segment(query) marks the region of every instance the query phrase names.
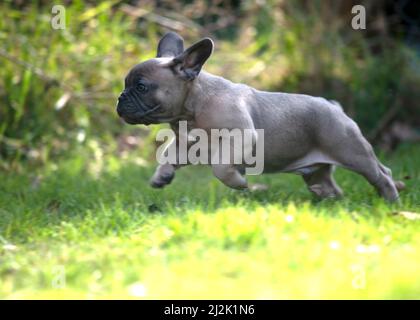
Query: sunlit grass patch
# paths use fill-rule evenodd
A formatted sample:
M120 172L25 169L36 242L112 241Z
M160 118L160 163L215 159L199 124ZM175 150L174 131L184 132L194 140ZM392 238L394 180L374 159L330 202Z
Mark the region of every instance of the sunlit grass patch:
M95 160L90 151L81 150L56 164L18 174L2 173L0 189L0 296L5 298L259 298L418 298L420 291L419 265L420 261L420 221L394 212L420 212L418 182L418 146L401 147L386 163L392 166L396 179L408 175L407 188L401 195L401 203L391 205L380 199L366 182L355 175L342 170L337 171L337 180L346 193L344 199L320 201L312 198L299 177L285 174L251 177L252 181L267 183L271 187L267 192L240 192L227 189L212 176L207 167L185 168L178 172L173 184L162 190L153 190L147 185L153 167L136 164L136 154L123 160L111 154L103 154L99 171L91 169Z

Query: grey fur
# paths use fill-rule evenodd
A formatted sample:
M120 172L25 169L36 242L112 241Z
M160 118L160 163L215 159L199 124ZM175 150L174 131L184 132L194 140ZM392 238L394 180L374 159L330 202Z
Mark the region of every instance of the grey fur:
M260 91L246 85L234 83L221 77L200 70L212 51L213 44L210 39L204 39L178 55L152 59L136 66L131 70L126 79L126 91L138 81L129 79L145 78L157 85L157 90L146 97L152 105L159 104L161 111L146 119L128 114L124 111L125 104L121 100L118 105L119 114L130 123L156 123L169 122L174 130L179 119L188 120L189 128L201 128L208 131L212 129L265 129L264 172L292 172L301 174L310 191L320 197L336 197L343 193L332 177L335 165L341 166L361 174L371 183L386 200L394 201L398 199L398 191L391 175L391 170L380 163L375 155L371 146L363 136L356 123L346 115L338 102L301 94L277 93ZM232 188L243 189L249 187L242 173L243 167L231 164L226 165L212 165L214 175L226 185ZM171 181L177 168L181 165L164 164L158 166L150 184L155 187L162 187ZM178 140L186 137L177 137Z

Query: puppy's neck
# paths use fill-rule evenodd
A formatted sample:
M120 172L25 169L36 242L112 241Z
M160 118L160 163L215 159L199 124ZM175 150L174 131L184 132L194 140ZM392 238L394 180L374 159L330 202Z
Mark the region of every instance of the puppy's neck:
M219 95L222 90L231 84L231 82L219 76L213 75L203 70L202 70L197 78L192 81L184 106L185 109L191 112L195 115L199 114L205 107L210 105L211 99Z

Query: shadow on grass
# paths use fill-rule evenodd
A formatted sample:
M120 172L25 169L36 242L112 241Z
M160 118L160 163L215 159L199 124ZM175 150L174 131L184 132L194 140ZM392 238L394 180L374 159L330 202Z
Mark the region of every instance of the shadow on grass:
M248 177L251 183L263 183L269 186L269 190L255 192L231 190L212 176L210 168L203 166L196 166L184 168L178 171L172 184L163 189L152 189L148 183L155 166L140 166L132 161L123 161L115 158L103 159L101 164L92 162L88 157L81 156L65 160L53 168L43 168L35 172L27 172L23 174L5 174L1 187L0 205L1 211L0 232L7 237L26 239L35 233L61 227L63 223L74 223L82 228L84 223L100 224L99 233L130 231L133 225L140 225L145 219L162 215L182 215L190 211L199 210L210 214L220 208L238 206L250 211L257 206L277 205L281 208L293 204L298 207L304 204L312 206L314 214L335 214L341 210L363 212L370 215L380 214L376 207L389 206L377 196L373 188L360 176L341 169L336 172L337 180L345 192L344 199L319 201L309 193L301 177L289 174L276 174ZM392 157L397 178L407 173L416 178L418 174L411 153L403 153L402 157ZM402 205L405 210L418 210L418 191L414 186L416 179L407 182L408 190L402 194ZM388 211L397 205L392 205Z

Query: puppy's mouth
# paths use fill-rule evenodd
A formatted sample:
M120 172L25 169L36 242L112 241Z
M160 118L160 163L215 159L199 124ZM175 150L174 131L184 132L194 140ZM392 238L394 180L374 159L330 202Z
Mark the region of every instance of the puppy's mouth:
M177 121L188 120L188 118L184 116L180 115L181 116L162 116L158 117L152 116L138 118L134 117L124 116L120 117L127 123L133 125L138 124L142 124L147 126L151 124L173 123Z
M121 112L117 106L117 111L120 117L127 123L132 125L139 124L143 124L148 125L154 123L158 123L160 122L155 122L154 118L152 115L156 113L160 108L161 106L158 104L153 107L147 108L139 108L142 110L135 109L131 106L128 107L129 111Z
M158 104L152 107L145 106L143 103L140 103L141 108L137 108L132 104L124 104L124 106L117 104L117 111L120 117L127 123L131 125L143 124L147 126L151 124L171 123L182 120L187 120L186 115L177 115L179 116L168 115L165 110L161 110L161 106L162 105Z
M123 116L122 119L127 123L131 125L142 124L146 125L150 125L152 122L143 118L137 119L139 118L132 118L125 116Z
M187 116L183 115L174 116L170 115L164 113L166 112L155 112L161 107L158 105L145 112L141 111L137 111L126 113L119 113L120 117L127 123L131 125L142 124L147 125L154 124L171 123L182 120L187 120Z

